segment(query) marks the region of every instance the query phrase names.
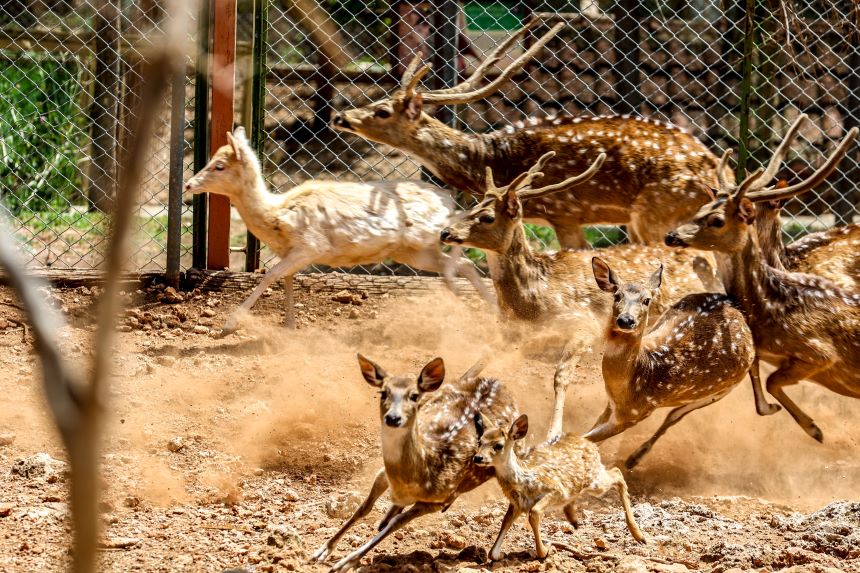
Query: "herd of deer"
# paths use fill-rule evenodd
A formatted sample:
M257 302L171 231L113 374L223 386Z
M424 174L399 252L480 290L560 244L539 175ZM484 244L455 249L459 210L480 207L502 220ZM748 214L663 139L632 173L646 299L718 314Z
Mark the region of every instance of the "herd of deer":
M856 224L812 235L783 247L778 211L783 201L816 187L836 168L858 133L854 127L815 173L795 185L770 185L806 117L798 117L765 167L735 184L727 151L720 160L691 135L666 123L629 116L532 120L489 134L465 134L441 123L423 111L423 104L462 104L490 95L509 79L559 31L559 23L490 82L480 86L484 75L531 26L513 35L456 87L422 93L417 85L428 70L417 57L404 73L401 88L389 98L335 115L333 127L404 151L451 187L475 195L479 202L466 212L457 212L450 192L423 182L309 182L278 195L267 191L259 162L240 127L186 189L229 195L249 228L282 258L241 306L245 311L276 280L286 276L287 324L293 324L292 275L313 262L339 266L394 260L442 274L449 286L456 271L466 276L486 298L490 298L471 263L459 255L464 246L486 251L498 307L504 316L564 335L554 379L555 403L546 443L527 449L517 446L529 427L499 380L479 377L483 364L476 365L455 384L442 385L446 371L441 358L428 363L417 378L389 375L379 365L359 355L361 374L379 392L383 462L366 502L312 558L323 562L354 522L366 516L387 488L393 501L374 538L339 561L331 570L347 571L387 535L418 516L446 509L458 496L495 476L511 503L489 557L498 560L504 535L519 514L527 511L539 558L549 552L540 535L541 514L558 506L575 525L577 495L599 494L615 486L621 495L629 530L637 541L646 541L634 520L621 471L603 467L595 443L627 430L661 407L673 408L655 434L626 460L631 469L665 431L689 413L720 400L749 373L759 415L774 414L781 406L766 401L759 375L760 358L777 369L767 377L766 389L812 438L823 440L821 429L785 394L785 387L807 379L845 396L860 397L860 230ZM583 353L600 346L608 405L584 437L561 433L565 393ZM631 243L597 251L585 249L581 225L627 224ZM557 253L532 251L523 229L523 220L552 225L563 249ZM627 283L615 269L648 280ZM236 314L226 324L224 334L237 328ZM439 242L454 248L443 254Z

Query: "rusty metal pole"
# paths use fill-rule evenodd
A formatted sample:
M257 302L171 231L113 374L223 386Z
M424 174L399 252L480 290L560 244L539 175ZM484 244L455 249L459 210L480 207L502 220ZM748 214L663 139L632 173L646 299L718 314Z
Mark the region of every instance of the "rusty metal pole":
M237 5L235 0L212 0L214 20L212 46L212 92L210 144L210 154L214 154L219 147L227 143L226 133L232 131L233 125L234 85ZM210 195L208 199L208 216L207 269L225 269L229 267L230 217L230 201L226 196Z

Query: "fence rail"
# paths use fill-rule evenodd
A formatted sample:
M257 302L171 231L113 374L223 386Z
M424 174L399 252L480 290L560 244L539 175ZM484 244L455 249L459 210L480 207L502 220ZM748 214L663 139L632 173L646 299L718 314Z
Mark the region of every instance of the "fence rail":
M568 26L510 83L485 100L438 112L468 133L500 129L520 119L556 113L587 115L630 113L665 120L689 129L717 154L732 146L747 154L746 168L758 167L790 121L803 111L812 118L778 177L791 181L808 173L846 130L860 124L860 40L857 3L781 1L610 2L516 1L376 1L249 0L238 2L234 124L259 123L258 147L269 183L277 192L313 178L368 179L423 177L418 164L401 153L328 128L331 111L366 104L394 90L405 61L421 50L438 71L426 80L436 87L458 79L525 19L538 17L546 27L562 19ZM128 145L128 128L150 35L165 17L158 1L74 0L59 2L17 0L0 4L0 91L6 95L0 101L0 205L25 245L31 267L90 269L101 265L116 167ZM204 60L189 59L184 92L168 96L147 165L131 267L143 271L166 270L169 246L173 266L192 267L192 234L205 245L206 218L191 216L202 204L174 203L180 223L168 230L169 184L187 178L206 156L208 135L195 124L207 121L207 84L196 85ZM852 150L836 176L807 197L792 200L786 209L785 229L794 237L812 228L851 223L857 216L860 152ZM254 268L256 250L239 218L232 216L230 269ZM551 229L528 227L537 246L556 247ZM620 240L621 233L601 226L589 234L599 244ZM409 274L412 269L382 264L363 272ZM263 246L259 264L270 265L274 255ZM206 37L201 39L202 57L208 62Z

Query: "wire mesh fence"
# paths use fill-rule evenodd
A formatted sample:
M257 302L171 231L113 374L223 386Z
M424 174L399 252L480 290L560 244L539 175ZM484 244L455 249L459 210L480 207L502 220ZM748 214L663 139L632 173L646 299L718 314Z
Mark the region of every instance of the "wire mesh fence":
M0 186L0 209L12 223L12 229L26 249L26 258L32 266L66 269L93 269L102 263L119 163L130 144L136 99L140 96L142 60L160 34L163 11L158 2L120 2L116 0L36 0L0 2L0 94ZM167 196L170 128L168 99L148 158L130 266L137 270L164 271L167 228ZM190 224L184 224L183 250L190 248ZM193 114L193 97L188 97L187 113Z
M525 68L495 94L474 103L430 111L466 133L484 133L508 127L520 120L557 114L580 116L629 113L666 121L690 131L718 156L726 148L740 148L750 170L763 163L789 123L803 112L812 118L778 177L791 182L807 175L850 127L860 124L860 45L856 2L826 0L646 2L631 1L377 0L268 0L265 96L254 102L251 93L254 2L238 1L235 122L247 125L256 107L264 107L263 143L260 150L268 182L276 193L315 178L346 180L426 178L417 162L401 151L330 129L331 113L369 103L395 91L406 63L420 51L435 68L423 82L436 89L464 77L505 38L531 18L541 20L537 29L511 49L511 57L521 53L529 41L560 20L567 25ZM140 60L162 17L159 1L81 0L17 0L0 4L0 85L0 130L0 204L27 248L31 265L90 269L100 264L117 163L126 147ZM164 270L170 149L169 103L149 160L132 266L141 270ZM783 211L786 230L792 238L813 229L850 223L856 219L860 156L855 148L843 162L837 174L813 192L790 202ZM188 75L182 158L188 176L193 142L193 74ZM231 268L241 269L246 235L240 218L233 216ZM623 228L599 227L588 230L590 244L599 246L624 240ZM191 266L191 206L182 211L181 266ZM551 228L528 226L529 234L539 248L558 248ZM413 272L390 263L363 269L372 272ZM275 256L264 248L262 263L269 266ZM473 199L463 194L457 196L464 208Z

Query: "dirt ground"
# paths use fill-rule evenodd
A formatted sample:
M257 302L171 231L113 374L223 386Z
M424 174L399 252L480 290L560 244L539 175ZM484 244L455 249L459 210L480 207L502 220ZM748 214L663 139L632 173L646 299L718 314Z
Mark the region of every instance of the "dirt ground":
M300 329L285 332L280 326L284 297L280 288L261 300L239 334L222 340L212 336L243 294L184 292L177 296L156 288L126 293L129 309L121 324L107 413L109 420L104 450L103 563L104 571L325 571L327 566L306 564L307 557L332 535L368 490L373 474L381 466L377 395L361 378L354 354L359 351L394 372L415 374L430 357L443 356L453 379L486 353L495 359L484 373L502 379L534 422L528 439L536 441L546 429L552 397L553 349L537 357L503 338L495 317L477 302L464 302L443 291L420 296L399 294L334 297L332 292L296 292ZM617 496L587 502L578 530L553 513L544 520L544 535L573 547L576 553L560 549L541 562L529 556L534 543L523 519L506 539L504 560L491 565L484 561L506 506L498 486L491 482L457 501L448 512L420 519L388 539L362 561L364 571L659 571L860 571L860 457L858 451L860 403L804 383L789 393L812 414L825 434L825 444L815 443L783 412L767 418L756 417L748 382L720 403L692 415L669 432L637 469L626 473L637 519L650 541L642 547L627 532ZM9 289L0 286L0 571L59 571L68 563L69 523L64 455L49 420L29 339L18 324L23 315ZM61 335L68 358L83 365L89 355L93 304L99 289L79 288L45 292L70 320ZM576 433L588 429L605 405L598 363L588 360L568 393L565 428ZM665 413L659 412L641 426L600 445L606 464L620 463L657 425ZM370 537L387 504L383 496L369 521L356 526L338 546L337 559Z

